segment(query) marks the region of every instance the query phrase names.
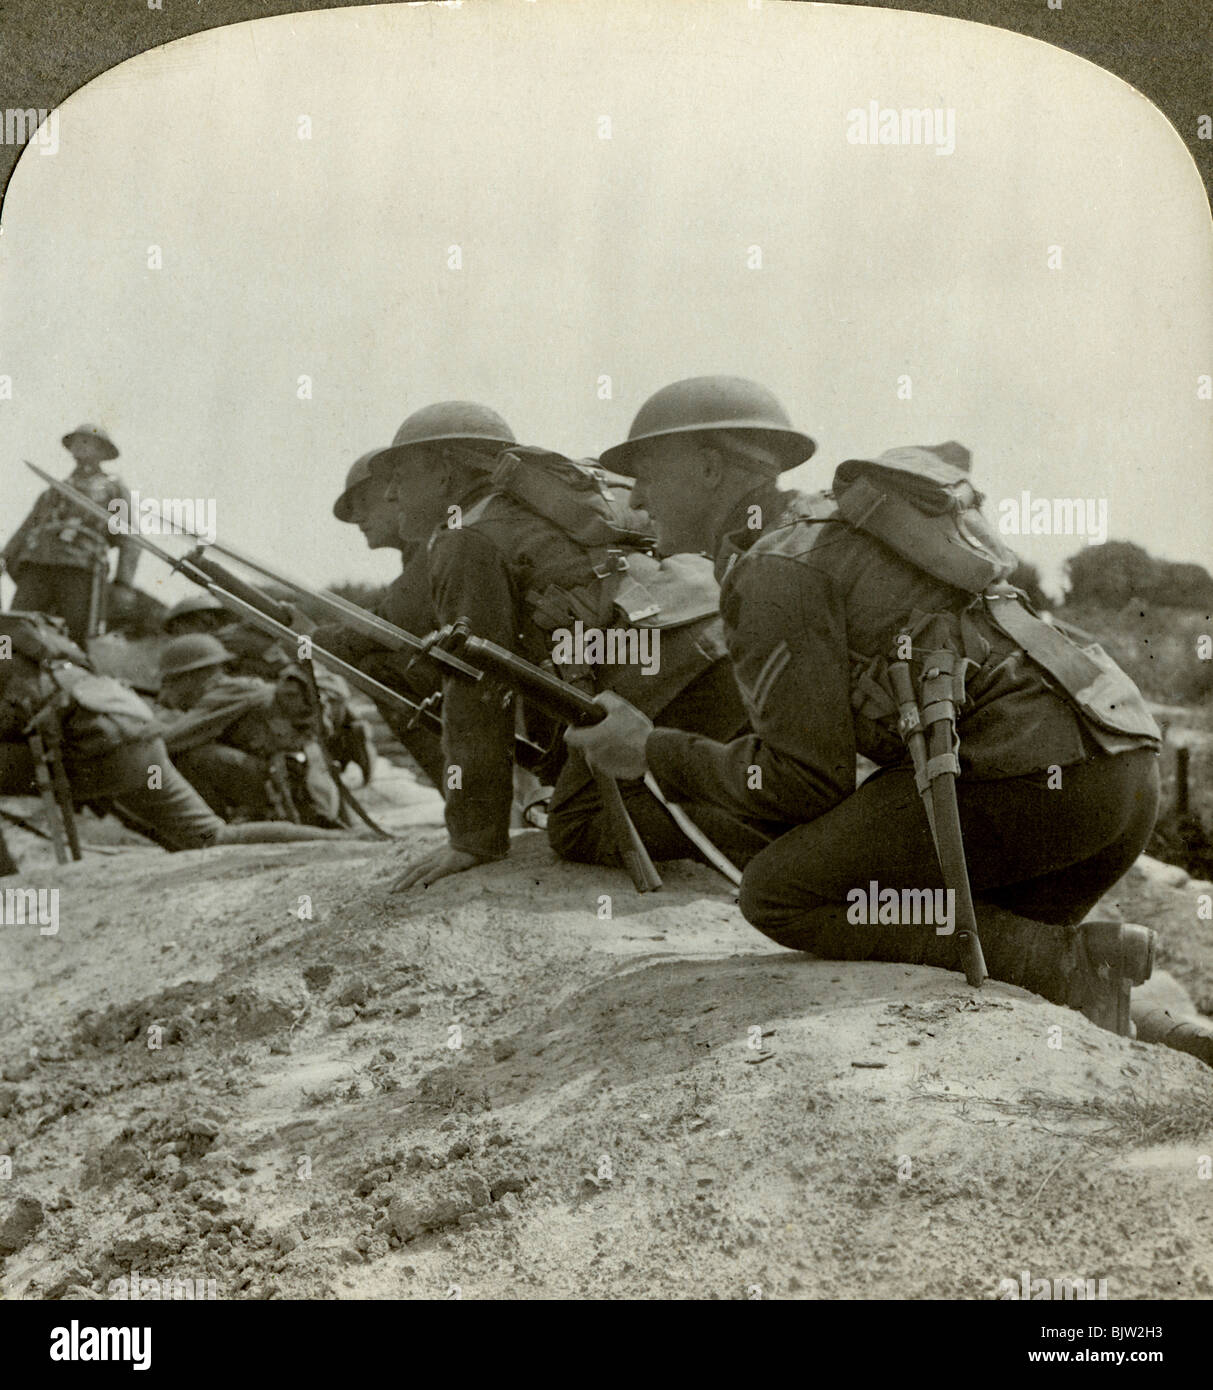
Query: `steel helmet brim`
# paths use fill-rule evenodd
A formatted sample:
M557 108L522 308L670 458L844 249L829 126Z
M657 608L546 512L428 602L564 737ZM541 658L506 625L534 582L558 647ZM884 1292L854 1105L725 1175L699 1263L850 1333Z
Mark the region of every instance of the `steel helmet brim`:
M201 658L184 666L174 667L172 670L160 673L160 681L161 687L166 682L182 675L198 670L221 666L234 659L233 654L228 653L221 658L217 657Z
M434 402L415 411L401 424L388 448L382 451L372 463L375 474L391 470L410 448L446 443L490 444L501 450L518 444L510 425L496 411L479 403L461 400Z
M89 439L104 446L103 461L109 461L119 457L119 451L105 431L98 427L85 424L63 436L61 441L64 446L69 449L73 440L80 439Z
M204 654L182 664L174 664L167 670L163 662L168 649L161 653L160 684L177 676L201 669L220 666L235 659L235 655L222 644L219 639L208 634L192 634L172 639L172 643L185 643L198 640L204 649Z
M181 618L188 617L200 612L224 612L224 606L208 592L198 595L185 598L168 610L161 623L164 627Z
M374 449L360 456L351 466L347 473L343 490L333 505L333 515L341 522L351 524L355 521L352 512L353 496L360 486L374 477L373 463L384 450Z
M682 434L701 434L719 430L737 429L771 436L771 442L781 457L780 472L788 471L811 458L816 451L816 442L810 437L798 431L762 424L748 419L741 418L668 427L642 433L604 451L600 454L600 463L605 468L622 473L631 481L636 476L628 461L639 446L653 439Z
M161 683L174 677L197 670L223 665L234 658L233 654L229 652L220 657L203 658L183 666L177 667L170 671L161 674Z
M392 470L398 462L408 457L410 451L443 443L463 443L468 444L485 443L499 445L498 453L517 446L517 440L492 439L479 435L452 433L432 437L386 448L378 453L371 465L372 475L377 477ZM485 457L483 465L468 456L468 463L486 473L491 473L496 464L497 454Z

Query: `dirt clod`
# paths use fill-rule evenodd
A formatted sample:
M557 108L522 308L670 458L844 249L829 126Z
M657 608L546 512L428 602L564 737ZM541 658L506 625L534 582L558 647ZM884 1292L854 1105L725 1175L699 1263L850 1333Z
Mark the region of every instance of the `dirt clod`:
M327 964L318 964L307 967L303 972L304 982L310 991L318 993L327 989L331 982L335 973L334 967Z
M43 1222L44 1218L42 1204L31 1196L18 1196L5 1200L0 1198L0 1255L11 1255L21 1250L31 1241Z
M408 1192L395 1195L389 1207L389 1215L394 1232L400 1240L407 1241L428 1231L438 1229L458 1221L461 1216L469 1214L489 1204L491 1197L485 1180L473 1172L445 1172L412 1183Z

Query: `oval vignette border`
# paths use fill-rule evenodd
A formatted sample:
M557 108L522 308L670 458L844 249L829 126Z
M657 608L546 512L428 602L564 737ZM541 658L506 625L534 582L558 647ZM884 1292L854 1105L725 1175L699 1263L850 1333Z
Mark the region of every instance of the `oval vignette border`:
M1103 0L1095 7L1076 0L1060 0L1060 8L1050 8L1049 0L895 0L879 7L972 21L1038 39L1079 56L1130 83L1160 109L1182 137L1213 202L1213 140L1197 137L1199 117L1213 115L1213 13L1206 0ZM5 54L5 105L52 109L89 81L129 58L188 35L266 17L319 10L362 7L367 0L316 0L281 4L270 0L207 0L205 9L180 7L179 0L164 0L161 10L130 4L125 20L92 0L6 0L0 36ZM14 167L25 146L0 144L0 211Z

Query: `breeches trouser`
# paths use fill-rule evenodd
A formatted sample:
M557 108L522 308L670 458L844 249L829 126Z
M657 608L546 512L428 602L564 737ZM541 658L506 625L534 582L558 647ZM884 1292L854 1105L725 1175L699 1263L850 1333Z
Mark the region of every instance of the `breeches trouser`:
M994 781L957 780L957 794L970 880L979 915L983 901L1035 920L1060 925L1077 924L1130 867L1147 842L1156 817L1159 795L1158 761L1152 749L1108 755L1060 768L1060 786L1050 787L1047 771ZM880 889L931 889L943 887L925 812L910 769L897 768L877 773L849 797L818 819L786 831L749 860L744 873L739 906L748 921L781 945L839 958L902 959L901 944L909 951L913 928L881 928L847 923L844 909L850 892L876 882ZM949 938L937 938L930 955L954 948Z

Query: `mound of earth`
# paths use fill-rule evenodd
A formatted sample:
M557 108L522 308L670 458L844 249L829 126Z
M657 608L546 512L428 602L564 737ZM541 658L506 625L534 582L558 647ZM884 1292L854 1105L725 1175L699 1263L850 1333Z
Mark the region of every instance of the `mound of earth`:
M998 1298L1002 1279L1107 1278L1110 1298L1210 1297L1213 1220L1200 1175L1213 1149L1213 1072L1191 1057L1104 1034L1078 1015L1000 983L972 992L959 975L882 963L845 964L784 952L750 930L713 874L692 865L667 866L663 891L638 897L622 874L556 862L539 832L518 833L510 859L405 896L385 892L400 850L371 841L231 849L173 856L134 850L59 870L59 932L12 925L0 930L0 1154L12 1156L12 1178L0 1184L0 1293L7 1297L110 1298L116 1279L222 1297ZM1147 902L1183 921L1174 960L1209 961L1208 922L1196 922L1190 883L1169 885L1143 870L1118 890L1127 916ZM439 830L415 829L410 849L438 843Z

